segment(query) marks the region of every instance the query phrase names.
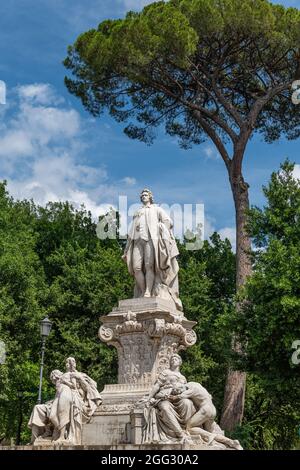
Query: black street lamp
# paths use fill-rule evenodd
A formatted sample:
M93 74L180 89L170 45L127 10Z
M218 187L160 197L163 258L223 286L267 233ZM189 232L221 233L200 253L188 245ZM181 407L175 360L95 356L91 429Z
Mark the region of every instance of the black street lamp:
M40 374L39 390L38 399L38 404L42 403L41 402L42 388L43 373L44 361L45 346L46 340L49 335L51 330L52 324L48 317L45 317L40 323L40 330L42 341L41 355Z

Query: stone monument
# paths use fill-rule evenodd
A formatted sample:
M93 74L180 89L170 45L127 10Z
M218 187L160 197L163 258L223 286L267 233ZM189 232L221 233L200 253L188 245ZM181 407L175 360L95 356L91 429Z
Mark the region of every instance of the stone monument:
M195 344L197 339L193 327L197 324L185 317L179 296L178 281L178 250L172 230L172 221L163 209L154 204L151 191L144 189L141 194L142 207L134 214L123 258L127 264L129 272L136 279L133 298L119 301L118 305L109 314L99 317L102 324L99 330L100 340L118 350L118 384L106 384L100 396L97 391L96 385L86 374L78 373L72 361L67 362L67 372L52 371L52 379L57 389L54 401L44 405L35 405L30 422L35 445L49 434L52 442L66 442L101 449L241 449L239 442L227 439L215 421L216 411L209 392L198 383L187 381L180 371L181 359L177 353ZM61 401L62 414L60 418L57 410Z
M83 426L82 443L86 445L101 445L132 448L147 448L151 446L155 448L222 448L240 448L239 443L226 438L214 421L216 413L209 394L201 385L192 382L188 383L179 370L181 360L177 353L195 344L197 339L193 327L197 324L185 317L179 296L178 279L178 250L172 230L172 221L165 211L154 204L151 191L144 189L140 195L142 206L134 215L123 258L127 264L129 272L135 279L134 295L132 299L120 300L118 305L107 315L101 317L102 326L99 331L99 337L105 343L116 348L118 353L118 384L106 385L101 395L103 401L92 417L91 422Z

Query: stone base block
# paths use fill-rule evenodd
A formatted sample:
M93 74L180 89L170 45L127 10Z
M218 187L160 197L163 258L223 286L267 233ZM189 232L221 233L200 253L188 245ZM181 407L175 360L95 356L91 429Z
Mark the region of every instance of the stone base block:
M91 421L83 426L82 439L82 445L88 445L115 446L119 444L129 444L131 440L131 426L129 414L117 414L113 415L94 416Z
M202 444L200 444L190 447L180 444L149 444L137 445L129 444L107 445L78 445L76 446L64 444L57 445L53 444L50 446L34 446L30 445L24 446L0 446L0 450L26 450L30 451L57 450L74 450L107 451L111 450L122 451L151 451L156 450L167 451L171 450L175 451L188 450L199 450L203 451L208 450L234 450L229 448L225 449L222 449L216 446L209 446Z
M107 384L101 394L103 401L101 405L94 414L90 422L83 425L82 440L82 445L105 445L114 446L120 444L138 444L142 443L143 414L142 410L136 409L136 403L149 392L149 387L137 384Z

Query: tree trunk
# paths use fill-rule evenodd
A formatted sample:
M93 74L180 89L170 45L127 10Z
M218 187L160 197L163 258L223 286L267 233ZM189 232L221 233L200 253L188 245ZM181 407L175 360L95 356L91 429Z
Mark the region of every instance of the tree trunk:
M246 227L247 219L247 212L249 209L249 198L248 191L249 185L244 180L242 174L232 178L231 185L234 198L236 214L236 287L237 291L244 285L247 278L251 273L252 269L251 258L250 260L251 241L247 233Z
M237 291L243 286L252 269L250 256L251 242L246 230L246 221L247 215L246 213L249 208L248 184L244 181L240 165L235 165L236 162L235 157L232 162L232 168L230 172L230 182L234 198L236 214L236 285ZM246 373L241 371L236 371L229 369L226 382L222 414L220 425L226 431L233 431L235 427L241 423L243 418L246 382ZM233 337L233 349L238 352L241 352L241 346ZM237 309L240 310L241 306L237 304Z

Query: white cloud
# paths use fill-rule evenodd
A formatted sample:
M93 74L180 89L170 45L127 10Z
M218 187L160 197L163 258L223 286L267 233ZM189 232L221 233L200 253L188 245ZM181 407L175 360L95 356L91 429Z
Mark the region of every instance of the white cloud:
M6 103L6 85L4 81L0 80L0 105L5 105Z
M77 164L70 155L65 154L60 156L45 157L34 162L32 166L31 173L27 178L20 180L8 179L8 189L17 199L33 199L37 204L44 205L50 201L63 201L68 200L77 208L84 204L91 213L96 217L103 212L99 204L92 200L88 193L90 189L86 186L93 186L104 182L107 177L106 171L102 169L97 169L82 165ZM84 184L84 189L79 188Z
M295 178L300 179L300 166L299 164L295 164L294 170L293 174Z
M129 188L135 184L135 179L128 176L122 179L116 184L109 183L106 169L100 166L95 167L85 164L85 156L84 152L89 146L87 129L90 125L89 119L82 121L79 115L74 109L67 107L64 102L48 84L34 84L18 87L15 91L15 100L10 100L13 104L0 125L0 179L8 179L8 189L16 199L33 199L37 204L44 205L50 201L62 201L69 200L76 208L83 204L96 217L107 210L113 203L116 196L122 188Z
M26 128L29 135L31 135L32 140L41 145L45 145L52 141L53 142L57 142L61 139L65 140L76 136L79 131L80 126L78 113L74 110L60 109L53 107L45 107L39 106L23 105L22 110L22 114L20 117L21 124Z
M18 87L17 92L19 101L17 107L11 115L7 116L1 127L0 142L0 156L4 157L5 167L10 168L13 160L15 164L18 158L26 156L33 158L42 156L47 150L47 146L51 145L55 147L60 146L72 146L72 139L76 137L80 129L80 120L79 115L75 110L59 107L61 100L55 96L55 94L50 86L46 84L35 84L26 86ZM52 103L56 103L55 107Z
M134 186L136 183L137 182L135 178L133 177L124 177L122 181L123 182L127 185L130 186Z
M10 159L11 156L18 157L31 154L33 151L33 146L29 135L23 129L11 128L13 129L8 129L2 137L0 137L0 156L5 158Z
M203 150L206 158L208 160L216 160L220 158L219 155L219 154L216 150L212 145L206 145Z
M224 240L227 238L231 243L233 251L235 251L236 247L236 228L234 227L225 227L218 231L219 234L222 240Z
M154 2L154 0L123 0L123 2L125 10L139 10L146 6L147 5Z
M34 84L24 85L18 87L18 93L21 99L31 102L44 105L54 104L57 105L63 103L64 99L58 96L53 88L50 84L42 83L36 83Z
M205 217L204 224L204 237L207 241L209 239L212 234L216 231L215 226L215 220L212 218L206 215Z

